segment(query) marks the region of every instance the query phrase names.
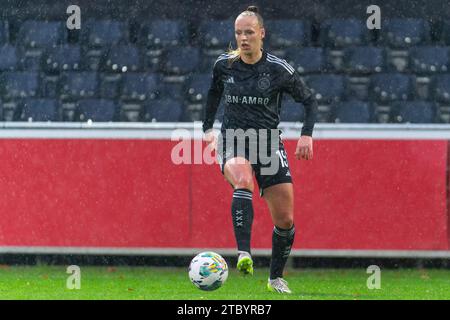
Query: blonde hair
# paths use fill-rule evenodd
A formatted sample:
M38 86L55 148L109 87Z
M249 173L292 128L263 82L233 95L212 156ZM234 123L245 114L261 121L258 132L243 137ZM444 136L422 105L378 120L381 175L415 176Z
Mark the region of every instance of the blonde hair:
M243 16L256 16L256 17L258 21L258 25L262 28L264 27L263 17L259 14L259 10L258 7L254 6L248 6L246 10L241 13L238 17ZM230 65L234 62L238 60L240 57L241 51L240 53L240 48L234 49L233 48L230 41L230 44L227 53L231 55L232 56L228 59Z

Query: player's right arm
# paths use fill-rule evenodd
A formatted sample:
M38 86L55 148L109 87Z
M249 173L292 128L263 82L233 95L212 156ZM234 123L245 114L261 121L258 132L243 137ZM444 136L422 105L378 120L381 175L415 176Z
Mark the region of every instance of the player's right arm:
M216 113L219 106L223 91L223 83L221 78L220 61L219 63L220 57L214 65L211 84L208 92L205 109L204 110L203 123L204 141L206 141L209 146L210 142L215 144L216 139L215 135L212 130L213 125L215 118Z

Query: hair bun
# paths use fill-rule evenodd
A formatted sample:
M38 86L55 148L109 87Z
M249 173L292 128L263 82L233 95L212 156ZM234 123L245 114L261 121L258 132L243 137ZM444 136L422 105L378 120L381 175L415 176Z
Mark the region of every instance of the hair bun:
M256 13L258 13L258 7L256 6L248 6L248 9L247 7L246 11L250 11Z

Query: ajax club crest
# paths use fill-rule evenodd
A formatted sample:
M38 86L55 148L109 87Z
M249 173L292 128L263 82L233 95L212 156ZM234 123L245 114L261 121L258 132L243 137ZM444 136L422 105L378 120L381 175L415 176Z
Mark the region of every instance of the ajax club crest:
M270 86L270 80L267 74L264 74L258 79L257 86L260 91L264 91L268 89Z

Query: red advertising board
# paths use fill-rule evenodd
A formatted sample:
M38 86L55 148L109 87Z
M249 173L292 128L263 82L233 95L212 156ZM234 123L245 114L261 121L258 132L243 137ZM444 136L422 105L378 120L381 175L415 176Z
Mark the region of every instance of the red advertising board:
M0 215L0 247L56 247L130 248L235 248L230 208L232 196L231 186L224 180L218 165L196 164L174 164L171 160L171 151L177 142L164 139L0 139ZM447 195L448 142L444 140L322 140L315 141L314 159L310 161L294 159L295 140L285 140L295 191L295 222L297 231L294 249L425 250L449 250ZM252 242L253 248L270 249L273 225L265 201L260 198L256 187L254 198L255 213Z

